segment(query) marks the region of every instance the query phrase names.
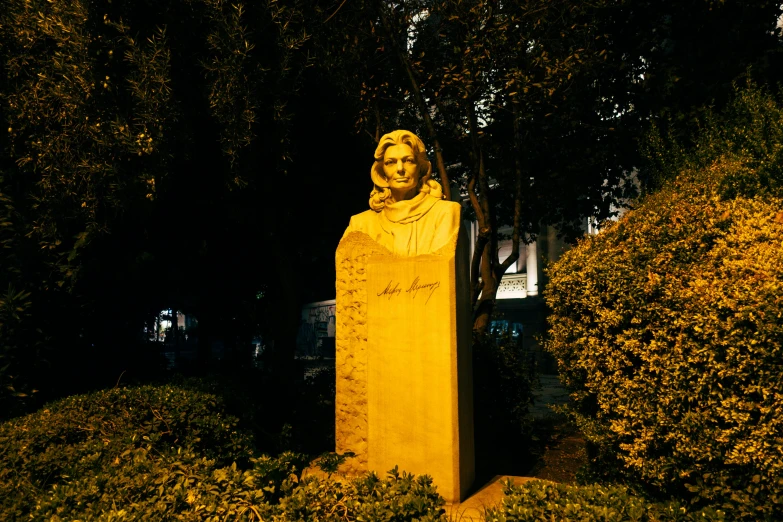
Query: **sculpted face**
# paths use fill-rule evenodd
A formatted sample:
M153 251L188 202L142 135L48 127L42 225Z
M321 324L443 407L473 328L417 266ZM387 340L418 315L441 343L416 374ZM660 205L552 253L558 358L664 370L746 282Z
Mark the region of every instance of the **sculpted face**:
M414 152L410 146L406 144L399 144L388 147L384 154L383 167L386 178L395 200L409 199L416 195L416 190L419 179L419 167Z

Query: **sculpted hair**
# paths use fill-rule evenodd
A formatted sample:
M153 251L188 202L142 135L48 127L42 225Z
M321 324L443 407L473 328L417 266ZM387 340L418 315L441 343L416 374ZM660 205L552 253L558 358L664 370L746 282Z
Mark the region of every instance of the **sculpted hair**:
M382 136L376 149L374 157L374 162L371 168L371 177L375 186L371 193L369 203L372 210L379 212L384 208L385 202L391 195L383 168L383 161L386 150L389 146L404 144L410 146L415 156L416 161L419 167L419 173L418 188L419 192L429 193L435 184L440 188L435 181L431 179L432 167L427 157L424 143L412 132L404 130L396 130Z

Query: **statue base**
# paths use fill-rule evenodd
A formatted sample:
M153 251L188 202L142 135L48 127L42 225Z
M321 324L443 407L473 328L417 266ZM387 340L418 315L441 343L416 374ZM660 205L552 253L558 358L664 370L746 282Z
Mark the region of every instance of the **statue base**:
M475 471L473 440L471 337L466 242L465 234L457 234L449 244L433 254L411 257L395 256L376 244L367 235L351 233L341 242L337 256L338 277L336 354L337 360L337 451L354 451L358 458L344 472L372 470L382 476L394 467L417 475L430 474L440 494L450 503L457 503L464 499L473 482ZM341 292L340 281L347 283ZM340 275L341 261L345 271Z

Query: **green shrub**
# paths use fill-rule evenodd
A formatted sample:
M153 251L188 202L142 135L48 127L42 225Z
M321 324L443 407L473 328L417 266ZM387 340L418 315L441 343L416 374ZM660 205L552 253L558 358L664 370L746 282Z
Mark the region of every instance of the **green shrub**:
M94 474L78 477L55 486L40 497L31 516L37 520L153 521L178 520L271 520L273 515L279 515L280 508L277 501L295 488L307 459L301 454L285 453L274 459L267 457L253 459L253 468L241 471L235 464L223 467L193 451L179 448L177 452L161 455L146 447L126 451L115 459L108 468Z
M730 121L715 131L712 151L720 151L705 168L706 157L698 150L693 160L677 163L685 169L671 182L644 200L617 223L566 253L551 269L546 299L552 310L547 348L557 357L564 383L572 390L573 414L589 443L595 469L664 497L674 495L698 506L719 506L734 518L748 520L783 520L783 405L781 381L783 370L783 201L774 187L761 191L752 183L727 185L728 180L746 179L763 164L767 182L776 179L774 159L779 157L783 133L757 131L757 138L771 140L752 149L735 148L744 141L731 137L745 132L746 119L740 119L732 135Z
M501 505L486 512L485 518L486 522L534 522L555 520L559 522L619 522L720 521L724 520L724 513L710 508L689 513L685 507L676 502L652 503L633 495L626 489L621 487L585 486L571 486L540 481L532 481L517 486L508 480L504 485L504 498Z
M642 173L644 178L653 178L656 188L671 181L685 171L697 171L709 169L716 159L732 157L739 160L742 166L731 171L720 181L719 190L722 197L729 199L739 196L752 197L759 195L783 196L783 107L777 98L756 86L749 80L743 85L735 85L733 98L722 112L705 111L703 120L699 121L692 137L684 145L655 129L642 147L646 160ZM783 93L779 92L777 97L782 97Z
M255 458L248 434L238 429L238 419L224 414L222 402L212 394L171 386L114 389L65 399L48 405L44 410L0 425L0 520L94 521L253 520L301 521L308 520L435 520L443 515L443 501L427 477L415 477L394 471L384 480L371 474L344 483L301 476L310 459L304 454L285 452L274 458L262 455ZM342 456L322 459L327 463Z
M345 482L311 479L307 479L289 495L282 499L280 505L282 516L279 520L292 521L305 521L316 520L326 522L352 520L399 522L417 520L421 522L441 520L445 512L443 498L438 494L429 477L425 476L416 477L406 473L400 474L396 468L391 470L385 479L380 479L373 473Z
M223 465L238 462L243 465L253 456L250 436L238 429L238 420L223 413L221 402L213 395L167 386L147 386L136 388L119 388L71 397L49 404L41 411L0 424L0 509L13 517L29 510L42 493L53 487L87 476L112 472L123 458L142 450L164 456L176 454L181 451L192 452Z
M174 455L157 456L143 447L119 456L109 471L93 476L86 476L57 486L42 496L32 513L33 519L50 521L79 520L87 521L244 520L308 521L386 520L391 522L417 520L424 522L438 520L444 514L443 499L436 492L429 478L393 473L383 480L371 474L344 483L310 477L301 479L301 472L307 460L301 454L285 453L276 458L262 457L255 460L252 468L244 471L235 466L217 467L214 462L187 450Z
M497 336L486 334L477 334L474 338L474 352L473 357L474 371L475 402L487 408L487 420L512 426L517 433L527 431L529 422L528 414L532 399L532 390L537 383L535 372L530 366L530 354L524 352L521 341L513 338L511 332L504 332Z

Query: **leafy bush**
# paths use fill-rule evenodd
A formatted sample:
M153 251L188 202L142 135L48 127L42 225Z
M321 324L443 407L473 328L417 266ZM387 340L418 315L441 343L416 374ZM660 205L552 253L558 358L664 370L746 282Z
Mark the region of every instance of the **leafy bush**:
M8 515L18 515L29 510L45 491L90 476L106 479L127 459L133 460L142 452L152 452L165 458L183 451L213 460L219 465L226 465L236 461L243 465L253 456L250 436L238 429L238 419L224 414L220 401L213 395L167 386L147 386L127 389L119 388L71 397L53 403L38 412L0 424L0 509Z
M276 458L262 457L254 460L253 468L242 471L235 466L217 467L214 462L187 450L174 455L156 456L144 447L123 454L108 471L95 476L85 476L56 487L42 497L32 514L35 519L54 520L135 520L152 521L175 520L213 520L342 521L346 520L433 521L442 517L444 501L436 492L429 478L393 473L383 480L372 474L343 483L311 477L300 478L307 461L302 454L284 453Z
M701 148L675 165L683 169L669 184L647 197L617 223L566 253L551 269L546 299L552 310L548 349L557 357L562 376L574 399L573 414L590 444L596 469L664 496L675 495L699 506L718 505L739 520L783 520L783 429L781 379L783 372L783 203L775 184L782 181L780 155L783 145L783 111L777 108L777 120L769 118L770 97L755 90L738 97L727 115L748 113L743 118L729 119L711 133L711 163ZM763 167L769 188L761 191L757 183L732 181L750 178ZM749 149L747 132L762 142Z
M744 86L734 85L734 98L721 113L706 111L703 120L697 123L692 139L685 145L654 128L647 142L641 146L646 156L643 177L654 179L654 186L658 188L673 180L685 171L697 171L709 169L717 158L734 158L737 162L737 168L725 173L718 190L722 197L728 199L738 196L750 197L768 195L783 198L783 108L777 98L756 87L749 79Z
M178 520L269 520L284 513L277 502L295 489L308 458L300 454L284 453L276 458L263 456L253 460L253 467L247 470L240 469L235 465L220 467L215 462L192 451L179 448L176 453L159 455L145 447L125 452L113 461L110 468L94 475L79 477L56 486L42 496L32 513L33 519L54 520L128 520L151 521Z
M229 467L218 467L213 460L202 457L191 450L181 450L176 454L156 455L154 451L146 447L126 450L106 468L98 472L80 476L54 486L40 496L31 514L35 520L142 520L149 521L178 519L197 520L215 517L245 520L269 518L272 507L265 499L274 488L258 480L254 470L239 470L235 464Z
M285 452L274 458L254 455L249 435L238 429L238 419L224 414L222 402L213 394L171 386L116 389L63 399L36 413L0 425L0 520L28 519L53 521L276 520L280 521L319 520L436 520L444 513L443 502L428 477L416 477L393 470L385 480L371 474L344 483L301 476L310 459L304 454Z
M325 522L355 520L400 522L414 520L425 522L441 520L445 512L443 508L445 501L437 493L430 478L426 476L415 477L406 473L400 474L396 468L391 470L385 479L380 479L373 473L345 482L311 479L305 479L300 487L293 490L292 494L283 498L280 504L283 515L281 520L302 521L316 520Z
M597 521L628 522L721 521L725 519L722 511L709 508L689 513L685 507L676 502L652 503L633 495L626 489L621 487L585 486L571 486L538 481L532 481L517 486L508 480L504 485L504 499L499 507L488 510L485 517L486 522L533 522L555 520L559 522L588 522Z

